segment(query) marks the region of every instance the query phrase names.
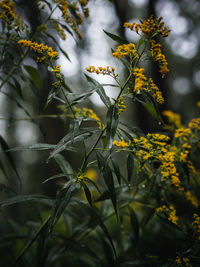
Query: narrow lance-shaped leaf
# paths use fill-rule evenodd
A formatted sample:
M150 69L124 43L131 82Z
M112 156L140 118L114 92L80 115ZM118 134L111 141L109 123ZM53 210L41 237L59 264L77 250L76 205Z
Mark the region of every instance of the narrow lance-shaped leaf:
M89 76L85 74L85 76L87 79L89 83L90 83L98 89L96 91L97 93L100 97L102 101L106 106L108 108L109 108L111 104L110 99L106 94L104 89L99 82L98 82Z
M73 176L73 170L69 162L65 159L63 155L58 154L57 153L54 157L62 172L66 174L67 175L69 175L69 178L72 174Z
M40 202L46 204L47 200L50 201L52 200L49 197L41 195L36 195L32 194L34 195L23 195L15 196L5 200L1 201L0 202L0 206L2 207L11 205L20 203L30 201L35 201Z
M24 65L25 70L27 71L35 85L39 88L43 87L42 86L42 83L40 75L37 69L33 67L28 65Z
M104 252L107 262L109 267L116 267L115 260L113 257L113 253L110 246L104 238L102 237L101 239Z
M105 34L111 38L113 40L119 43L120 44L126 44L129 42L127 40L123 39L123 38L111 33L104 30L103 30Z
M59 173L61 174L57 174L50 177L44 180L42 183L43 184L48 182L59 178L64 177L67 175L63 173Z
M70 201L72 194L75 190L76 188L76 184L70 181L66 187L60 190L57 194L56 200L53 209L51 219L49 227L50 232L51 231L53 227L59 219L60 217L63 213Z
M117 109L116 105L112 105L108 110L106 119L107 123L106 131L107 135L107 136L109 147L110 149L112 146L112 144L114 139L118 124L118 107Z
M39 144L28 145L12 148L8 150L8 152L13 151L35 151L46 150L50 150L56 147L56 145L41 143L37 143Z
M109 241L113 249L113 251L115 255L116 258L116 251L114 246L113 241L106 227L101 218L96 212L94 209L88 206L81 202L78 202L78 205L82 206L87 213L91 216L91 219L95 221L97 225L99 225L103 231L105 235Z
M113 177L112 172L109 166L100 153L96 153L97 157L98 164L100 171L102 174L106 185L110 194L110 196L115 212L117 217L117 208L116 195L115 190L114 181Z
M76 132L73 140L71 140L71 133L67 134L66 136L62 138L56 146L54 150L51 152L49 157L48 160L53 157L57 154L64 150L68 150L68 146L73 142L73 143L79 141L80 141L87 138L93 134L94 133L99 131L99 129L89 127L91 128L83 128Z
M134 167L134 158L132 154L130 152L127 159L127 178L130 183L130 181L133 173Z
M2 148L4 152L6 152L5 154L7 158L15 173L18 179L20 187L21 189L21 179L16 168L14 161L10 152L9 151L9 147L7 143L1 135L0 138L0 143Z
M120 169L117 163L112 159L111 160L114 170L115 174L117 178L119 185L121 184L121 176Z
M87 200L91 207L92 205L92 199L90 191L86 184L82 181L81 184L82 188L83 187Z
M130 221L133 232L134 238L133 236L133 241L134 245L137 245L139 237L139 225L137 217L135 213L132 208L129 207L130 217Z

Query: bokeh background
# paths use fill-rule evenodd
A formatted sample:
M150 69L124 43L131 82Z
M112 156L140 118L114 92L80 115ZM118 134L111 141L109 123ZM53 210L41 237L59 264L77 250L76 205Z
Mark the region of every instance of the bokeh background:
M160 107L161 112L169 109L181 115L183 124L186 124L191 118L199 116L199 109L196 104L200 97L200 1L194 0L173 1L169 0L115 0L111 2L106 0L91 0L89 4L90 16L81 28L83 35L82 41L68 34L65 41L61 40L53 29L48 29L59 42L64 51L69 54L70 62L61 54L57 63L61 65L61 69L69 86L77 92L84 92L87 88L87 83L84 76L85 68L91 65L97 66L114 66L122 79L126 76L126 72L118 60L112 57L111 48L116 48L116 43L105 34L103 30L119 35L134 43L139 39L138 35L123 27L123 23L143 20L153 14L157 17L162 16L165 23L171 30L170 36L160 41L163 46L163 51L169 63L170 72L165 79L161 77L156 66L148 61L145 66L155 82L162 91L166 100L165 104ZM44 142L52 144L56 144L66 133L67 124L63 125L62 121L48 118L37 119L38 124L26 119L26 114L4 93L9 92L14 98L18 97L8 88L4 88L0 96L0 133L10 147ZM49 152L14 152L13 155L17 169L22 179L24 193L40 193L41 191L53 196L56 191L56 187L51 185L42 185L42 181L54 174L58 173L58 166L52 161L45 163ZM44 105L53 79L51 73L43 66L39 66L43 83L42 90L36 91L21 80L23 84L23 104L34 117L40 114L61 114L56 101L44 110ZM130 102L122 116L126 120L139 127L145 132L154 131L161 131L161 125L154 121L146 111L140 106ZM17 0L18 10L25 18L33 33L43 19L34 0ZM95 93L86 103L87 107L93 108L100 118L104 118L105 112L103 104ZM80 164L80 159L77 155L67 152L65 156L76 170ZM17 188L16 175L8 166L6 175ZM96 75L96 79L102 83L112 82L109 77ZM113 98L117 93L113 87L106 87L106 93ZM26 62L34 67L36 63L27 57ZM6 180L5 174L1 172L0 178L2 183ZM1 158L4 164L9 164L2 153ZM46 42L51 45L52 41L46 35ZM54 14L55 19L59 14Z

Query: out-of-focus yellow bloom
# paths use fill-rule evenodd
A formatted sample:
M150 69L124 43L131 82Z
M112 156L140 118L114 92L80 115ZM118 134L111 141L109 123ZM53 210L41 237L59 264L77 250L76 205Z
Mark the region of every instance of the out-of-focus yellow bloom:
M124 148L130 146L131 145L131 141L130 140L127 142L124 140L119 141L115 140L113 141L113 145L114 145L118 147Z

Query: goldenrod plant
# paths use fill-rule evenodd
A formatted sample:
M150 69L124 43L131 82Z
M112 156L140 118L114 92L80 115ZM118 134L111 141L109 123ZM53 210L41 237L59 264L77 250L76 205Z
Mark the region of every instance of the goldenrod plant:
M23 194L8 182L1 182L0 190L3 194L0 201L2 224L6 222L8 231L0 234L1 266L39 266L43 267L78 266L160 266L200 266L200 211L199 207L200 175L199 171L200 149L200 118L194 118L186 125L182 124L180 115L166 109L161 115L158 107L164 103L162 91L148 74L146 61L155 61L159 68L160 75L164 78L170 71L167 61L157 37L166 38L171 33L161 18L151 17L139 23L124 23L124 27L139 34L139 42L132 43L110 32L104 32L118 44L112 51L112 56L125 65L127 78L110 66L88 66L84 71L88 86L81 95L67 85L60 65L56 62L61 52L67 57L67 51L63 50L52 36L55 47L45 42L45 37L51 27L57 30L62 39L66 39L66 34L71 34L76 38L84 38L79 27L89 15L88 0L65 0L37 1L40 12L45 12L45 18L32 36L29 26L17 11L15 0L0 0L1 38L0 46L2 75L0 89L9 96L10 92L5 91L8 86L13 90L20 91L19 98L24 94L19 80L33 83L36 87L41 88L41 79L37 66L45 65L54 77L45 106L46 107L57 100L60 114L43 115L45 117L61 119L67 126L66 133L57 144L40 143L11 148L1 137L1 147L20 181L20 175L11 156L24 150L50 150L46 164L51 164L54 159L60 167L60 172L43 181L44 186L48 183L58 185L56 198L41 194ZM132 106L138 101L162 126L162 131L145 134L139 128L126 122L121 116L128 108L125 103L131 99ZM105 119L98 115L90 108L86 106L87 100L95 92L99 95L105 107L106 113ZM95 75L109 75L113 80L112 88L119 91L117 97L112 100L105 92L105 84L101 84L95 79ZM82 162L74 167L65 157L66 151L80 158ZM21 221L18 211L22 212L28 209L35 211L24 216L25 221ZM5 60L12 54L11 61L13 65L10 69L4 68ZM34 68L25 61L28 55L36 63ZM34 120L43 116L32 116L26 111L26 119ZM53 19L54 10L60 10L60 18ZM13 217L9 210L14 205L18 208ZM1 175L4 175L3 161L1 161ZM19 108L26 110L24 105L17 102Z

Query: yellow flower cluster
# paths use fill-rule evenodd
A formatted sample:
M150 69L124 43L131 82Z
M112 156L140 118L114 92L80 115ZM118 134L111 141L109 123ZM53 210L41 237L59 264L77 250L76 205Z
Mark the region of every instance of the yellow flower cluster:
M101 123L100 119L97 115L92 109L86 108L82 108L82 109L75 107L73 107L73 110L76 116L83 116L85 118L90 118L96 121L100 129L104 129L104 125Z
M7 24L7 25L11 31L12 27L18 27L18 29L25 26L22 19L16 12L16 3L15 5L14 1L8 0L0 0L0 19L4 20Z
M160 72L163 76L167 74L169 71L168 67L168 63L165 57L166 56L162 54L161 49L161 44L158 43L157 44L155 40L151 40L151 52L153 59L159 63L160 68Z
M117 102L118 110L119 108L118 114L120 114L124 111L126 107L125 103L123 99L119 99L118 104Z
M170 31L164 24L162 21L162 17L159 17L157 20L152 14L149 18L142 23L137 23L133 22L132 24L126 22L125 24L124 22L124 27L128 28L131 30L136 32L137 34L140 31L145 34L151 37L152 37L157 34L159 34L163 36L163 37L167 37L169 35Z
M32 50L37 53L40 54L44 54L45 56L49 56L50 58L54 58L58 56L58 52L53 50L53 48L48 46L41 43L42 44L38 44L38 43L27 40L19 40L18 43L19 44L25 47L27 47L31 50Z
M1 0L0 3L0 8L1 12L0 15L0 19L5 18L12 18L10 19L15 20L17 18L16 11L16 6L14 2L9 0Z
M114 145L118 147L124 148L130 146L131 145L131 141L130 140L127 142L124 140L119 141L115 140L113 141L113 145Z
M194 229L197 234L199 241L200 239L200 216L199 218L198 214L194 213L193 216L193 220L192 225Z
M200 118L195 118L191 120L192 121L188 123L189 128L194 129L200 130Z
M175 134L175 138L183 137L184 140L187 140L187 137L191 134L191 130L188 128L178 128L180 129L176 129Z
M53 71L58 79L60 76L60 69L61 65L57 65L56 67L52 69L52 73Z
M181 183L177 169L175 164L178 158L178 152L179 150L175 147L167 143L170 139L168 136L160 134L149 134L148 133L147 138L143 137L138 138L140 139L135 138L133 139L133 143L134 143L137 150L136 155L140 160L145 161L149 159L159 161L160 163L160 167L161 174L162 176L161 181L167 181L169 177L170 178L171 184L177 188L181 191L184 189L180 186Z
M106 75L110 75L116 78L118 75L119 74L115 74L115 68L110 66L104 67L99 67L95 68L94 66L89 66L89 67L84 70L86 70L91 73L101 74Z
M148 81L147 78L144 74L144 68L134 68L133 73L133 74L135 77L135 83L134 92L138 93L142 90L146 91L150 93L151 93L154 98L159 104L163 104L164 103L164 99L161 92L157 86L156 86L151 78Z
M147 84L148 85L147 81L147 77L143 74L144 72L144 68L134 68L133 73L133 74L135 77L135 85L134 90L136 93L139 92L145 88L146 88Z
M160 90L159 89L154 83L151 77L149 80L150 91L152 92L152 95L156 101L160 104L163 104L164 103L164 99Z
M190 191L186 191L185 194L188 201L190 201L195 208L198 208L199 204L196 197L193 195L192 194Z
M174 155L170 155L169 157L165 156L165 157L167 160L166 161L162 163L161 168L162 179L160 180L165 181L167 178L171 177L172 184L176 187L180 188L180 184L181 182L179 178L179 173L177 171L176 167L174 163Z
M136 49L135 45L132 43L128 43L130 44L124 44L117 47L116 51L112 53L113 56L118 58L119 59L125 56L134 56L134 58L138 58L139 56Z
M64 18L67 20L69 18L68 5L68 1L64 0L54 0L54 2L58 3L61 10Z
M177 225L178 218L176 214L176 210L173 205L170 205L169 208L165 205L162 206L157 208L156 211L156 212L160 213L158 212L164 212L162 211L167 212L169 213L168 220Z
M190 263L189 258L183 257L184 258L180 258L179 256L177 256L175 261L176 265L179 265L183 267L183 266L188 267L192 267L192 265Z
M197 173L197 171L194 166L190 160L187 160L187 166L189 170L189 173L193 175L196 175Z
M164 112L163 110L163 115L166 116L170 124L174 124L172 125L176 128L178 128L182 127L181 120L181 119L180 115L169 110L165 110Z
M54 0L58 5L61 11L63 16L66 21L77 34L80 37L78 38L82 38L82 35L78 28L78 24L82 24L83 20L80 9L77 5L77 3L75 2L69 5L69 1L65 0ZM89 16L89 9L86 7L88 3L88 0L81 0L79 1L85 17L88 18ZM71 10L72 12L68 11Z

